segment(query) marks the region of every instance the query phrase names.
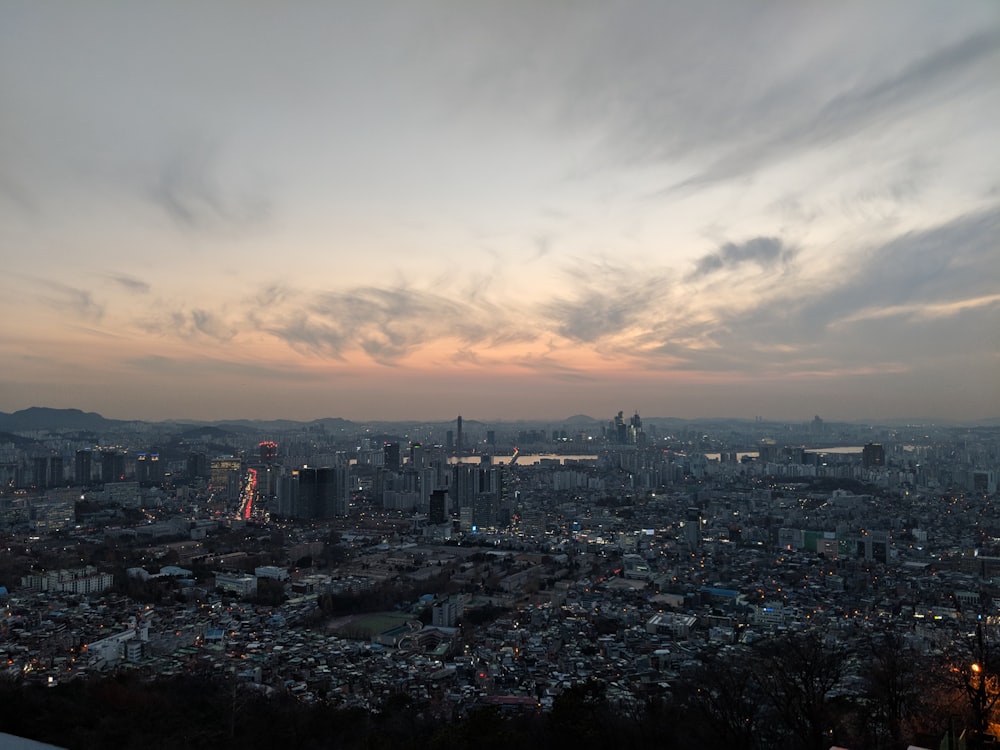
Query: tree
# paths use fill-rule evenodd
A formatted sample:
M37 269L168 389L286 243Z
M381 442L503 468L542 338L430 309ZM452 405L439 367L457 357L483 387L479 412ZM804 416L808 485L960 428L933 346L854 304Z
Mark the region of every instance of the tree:
M935 706L941 696L939 666L931 657L922 656L908 645L900 634L892 631L883 631L865 640L861 647L862 662L867 665L863 697L867 710L864 715L865 725L862 730L869 738L865 744L877 748L893 748L907 744L915 744L919 734L939 734L944 731L942 713ZM931 724L935 716L938 720L935 726Z
M842 681L845 672L846 650L828 647L819 633L811 632L793 634L763 642L757 651L756 666L763 695L773 711L777 723L782 729L781 745L804 750L827 750L836 732L835 710L831 702L831 693Z
M690 676L691 689L684 702L694 720L693 726L702 736L704 746L733 748L733 750L751 750L755 748L762 716L758 676L755 662L749 653L736 654L726 653L716 655Z
M989 733L991 725L996 723L1000 708L1000 654L997 650L995 638L990 637L982 623L977 621L974 633L967 638L953 641L949 656L949 671L953 683L964 698L971 727L975 731L977 742Z

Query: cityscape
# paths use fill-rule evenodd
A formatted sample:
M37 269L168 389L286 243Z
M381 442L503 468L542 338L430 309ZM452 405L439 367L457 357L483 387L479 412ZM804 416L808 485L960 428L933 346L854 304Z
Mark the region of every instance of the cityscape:
M1000 196L1000 3L994 0L872 0L823 3L780 0L517 0L98 2L5 0L0 19L0 747L4 750L484 750L640 747L697 750L971 750L1000 746Z
M556 423L453 420L430 423L356 423L337 418L298 422L154 423L114 420L76 410L33 408L0 415L0 597L6 700L27 709L7 713L1 730L65 747L103 747L124 731L131 746L268 746L279 741L257 721L293 721L286 740L297 746L368 747L372 741L410 747L481 743L483 730L537 746L598 747L615 736L639 739L651 732L668 747L971 747L991 739L1000 706L1000 520L995 511L1000 463L1000 425L849 424L815 417L801 422L656 419L622 411L603 419L578 415ZM182 712L172 721L79 724L54 718L74 701L95 709L78 685L99 693L105 682ZM194 728L175 692L195 688L219 704ZM351 736L335 740L301 724L317 714ZM54 717L39 724L35 710Z

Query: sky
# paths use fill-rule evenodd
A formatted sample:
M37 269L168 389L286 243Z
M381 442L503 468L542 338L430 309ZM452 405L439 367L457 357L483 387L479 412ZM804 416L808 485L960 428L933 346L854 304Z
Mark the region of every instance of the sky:
M973 420L1000 416L1000 4L993 0L814 3L550 0L367 2L102 2L2 0L0 16L0 412L38 406L79 408L122 419L316 418L545 420L637 410L645 417L756 417L785 420L919 418Z

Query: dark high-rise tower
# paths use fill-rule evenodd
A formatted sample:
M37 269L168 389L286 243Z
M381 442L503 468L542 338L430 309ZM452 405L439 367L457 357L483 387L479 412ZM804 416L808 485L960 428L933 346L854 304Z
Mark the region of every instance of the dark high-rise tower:
M157 449L153 449L147 453L139 453L136 457L135 465L136 473L136 481L145 485L149 484L154 485L162 483L164 476L164 469Z
M48 486L48 467L49 465L48 456L36 456L31 459L31 485L37 488L43 489Z
M278 453L278 443L271 441L261 441L258 445L260 459L261 463L266 465L274 463L276 461Z
M459 415L456 421L456 450L459 452L463 451L464 447L463 436L463 421L461 416Z
M291 514L298 518L314 520L327 519L346 515L349 490L348 466L315 468L303 467L296 472L298 486Z
M125 456L116 450L104 450L101 455L101 481L105 484L124 481L125 477Z
M429 524L438 525L445 523L447 516L447 492L443 489L436 489L431 492L429 500Z
M197 478L206 478L210 475L208 458L204 453L198 452L193 452L189 454L187 461L187 476L192 479Z
M54 487L63 486L65 478L64 473L64 461L62 455L50 455L49 460L49 486Z
M93 462L93 451L89 449L77 450L75 455L74 474L74 480L76 485L83 486L89 486L92 480Z
M383 448L384 460L384 466L388 469L394 471L398 471L401 465L401 459L400 444L397 442L385 443Z
M885 453L883 445L878 443L867 443L862 450L862 461L864 468L868 468L884 466L885 462Z

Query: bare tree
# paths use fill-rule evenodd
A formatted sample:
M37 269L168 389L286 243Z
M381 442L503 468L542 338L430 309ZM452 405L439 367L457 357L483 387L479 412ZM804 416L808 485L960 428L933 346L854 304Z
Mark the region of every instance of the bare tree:
M842 682L845 675L848 653L846 648L835 648L827 645L820 633L808 631L766 641L757 649L756 668L762 695L760 699L770 705L778 725L775 740L781 745L804 750L825 750L832 744L836 734L836 713L831 701L833 692Z

